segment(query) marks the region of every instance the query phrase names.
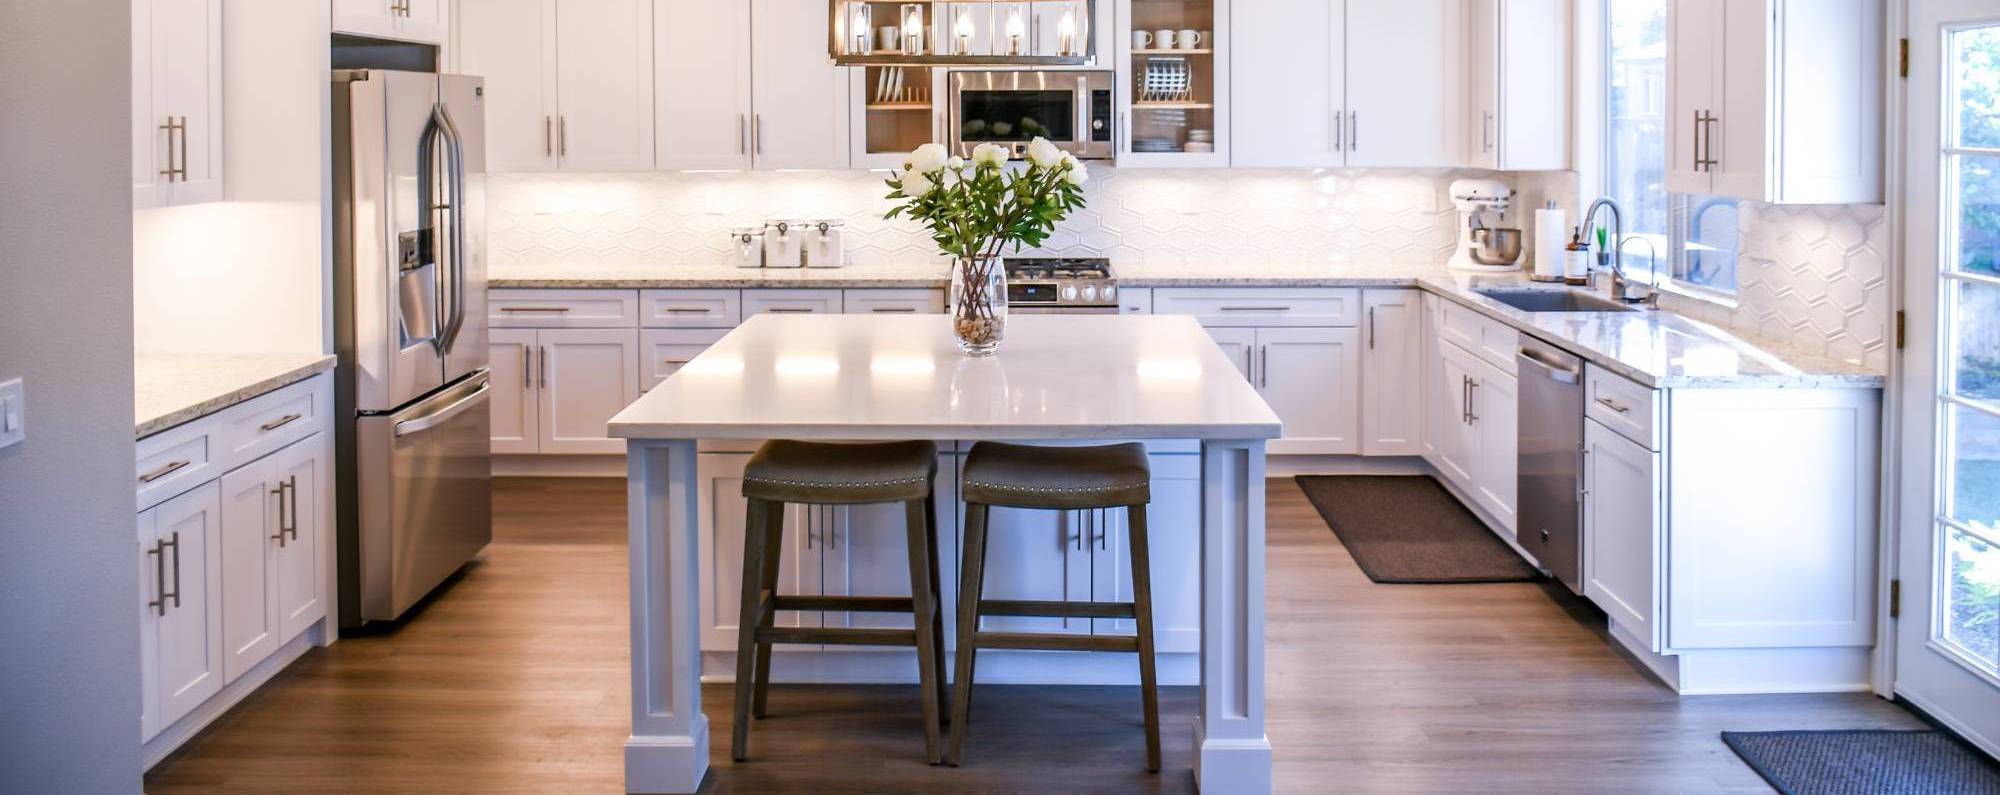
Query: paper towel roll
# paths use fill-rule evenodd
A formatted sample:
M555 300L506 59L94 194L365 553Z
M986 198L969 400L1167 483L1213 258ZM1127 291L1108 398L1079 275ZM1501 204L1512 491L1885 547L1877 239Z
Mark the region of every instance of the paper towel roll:
M1561 281L1564 276L1564 260L1567 229L1565 211L1559 208L1535 210L1535 236L1534 265L1531 278L1537 281Z

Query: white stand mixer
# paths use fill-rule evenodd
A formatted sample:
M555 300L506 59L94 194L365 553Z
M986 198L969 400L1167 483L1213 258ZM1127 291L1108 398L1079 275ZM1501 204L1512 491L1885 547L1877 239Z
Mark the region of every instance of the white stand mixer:
M1449 185L1450 196L1461 217L1458 247L1448 264L1452 270L1498 273L1519 270L1522 247L1521 231L1517 229L1500 229L1492 225L1503 220L1515 192L1506 184L1495 180L1475 179L1460 179Z

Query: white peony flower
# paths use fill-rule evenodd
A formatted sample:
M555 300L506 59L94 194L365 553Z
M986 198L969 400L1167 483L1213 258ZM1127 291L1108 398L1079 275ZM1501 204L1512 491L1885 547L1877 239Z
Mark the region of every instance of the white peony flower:
M964 167L965 162L961 157L953 156L946 162L946 168L953 171L958 171Z
M920 197L931 193L937 186L923 173L913 169L902 174L899 183L902 191L906 196L915 197Z
M906 160L906 164L910 170L922 174L927 174L935 172L945 167L950 156L945 146L931 142L915 149Z
M990 143L981 143L973 150L972 159L976 166L980 167L1001 168L1011 158L1006 148Z
M1065 153L1045 138L1037 137L1032 140L1027 149L1027 157L1034 165L1045 168L1051 168L1061 163Z
M1070 185L1080 187L1089 181L1090 175L1088 169L1083 163L1072 158L1068 170L1063 174L1064 180Z

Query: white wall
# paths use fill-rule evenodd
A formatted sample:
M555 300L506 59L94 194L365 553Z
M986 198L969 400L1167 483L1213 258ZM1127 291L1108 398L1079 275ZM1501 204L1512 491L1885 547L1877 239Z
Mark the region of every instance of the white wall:
M330 350L324 307L329 246L328 163L330 68L328 0L224 0L224 82L226 198L224 202L140 211L134 218L135 336L139 352L317 352Z
M0 134L0 328L0 380L23 377L27 388L28 440L0 451L0 719L0 791L29 793L137 793L140 789L139 727L138 550L134 531L132 330L130 210L130 0L67 0L60 2L11 2L0 13L0 106L8 109Z

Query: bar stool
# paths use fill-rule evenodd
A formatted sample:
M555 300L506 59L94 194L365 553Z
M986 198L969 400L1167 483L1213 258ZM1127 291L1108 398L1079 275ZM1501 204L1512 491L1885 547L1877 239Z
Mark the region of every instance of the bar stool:
M1160 770L1159 719L1146 532L1146 506L1150 500L1150 471L1145 447L1137 443L1090 447L1044 447L982 442L975 444L964 462L960 488L966 511L952 723L949 763L958 766L966 734L976 653L980 648L1138 652L1149 770ZM985 600L982 592L990 509L996 507L1048 510L1126 509L1134 599L1132 603ZM1061 635L978 631L981 615L1083 618L1128 618L1136 621L1135 637Z
M927 759L932 765L940 762L940 715L946 687L942 674L943 632L936 561L938 548L932 487L936 473L937 447L929 441L850 444L773 440L762 445L746 466L742 485L747 507L732 753L734 761L746 761L749 717L765 717L772 645L778 643L885 646L914 646L917 652ZM784 538L784 504L845 505L904 502L912 598L787 596L776 593ZM911 613L915 629L789 628L775 627L775 613L781 610Z

